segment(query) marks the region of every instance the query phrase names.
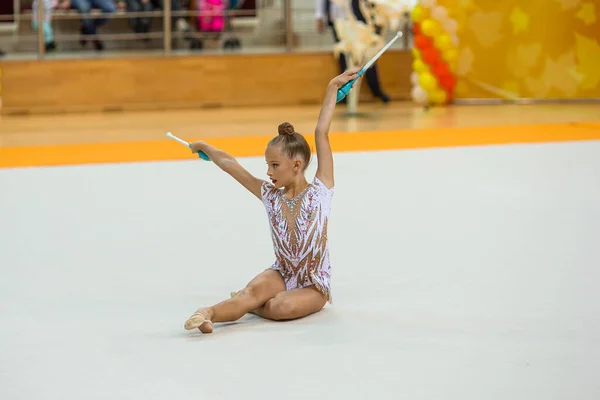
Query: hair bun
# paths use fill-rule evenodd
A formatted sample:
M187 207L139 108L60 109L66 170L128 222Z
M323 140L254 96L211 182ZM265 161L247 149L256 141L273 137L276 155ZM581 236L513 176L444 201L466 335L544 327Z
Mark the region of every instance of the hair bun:
M285 122L281 124L280 124L278 128L279 135L293 135L295 132L293 125L292 126L289 122Z

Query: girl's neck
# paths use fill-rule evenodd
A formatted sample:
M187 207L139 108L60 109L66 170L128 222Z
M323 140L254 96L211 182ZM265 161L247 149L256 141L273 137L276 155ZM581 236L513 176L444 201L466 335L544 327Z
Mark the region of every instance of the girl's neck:
M299 179L298 180L298 181L293 183L293 184L286 186L285 189L284 193L285 197L290 198L290 199L295 197L303 191L305 190L308 185L308 184L307 180L303 177Z

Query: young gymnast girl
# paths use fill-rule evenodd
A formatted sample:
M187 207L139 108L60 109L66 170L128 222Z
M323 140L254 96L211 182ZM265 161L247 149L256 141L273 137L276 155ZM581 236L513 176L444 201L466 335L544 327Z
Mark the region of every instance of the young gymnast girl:
M310 184L306 179L304 173L310 161L311 151L306 139L294 130L293 126L286 122L279 125L279 135L270 140L265 151L268 175L270 182L254 177L230 155L203 142L191 143L192 153L202 151L219 167L230 175L263 202L269 220L275 255L275 263L250 281L244 289L232 294L231 298L213 306L199 309L185 322L185 330L198 329L204 333L212 333L213 323L234 321L239 319L249 312L271 320L288 320L301 318L320 311L331 298L329 251L327 235L328 221L332 196L334 192L334 173L333 158L328 135L336 101L337 91L346 83L357 78L360 67L345 72L331 80L328 84L315 130L315 139L318 165L316 175Z

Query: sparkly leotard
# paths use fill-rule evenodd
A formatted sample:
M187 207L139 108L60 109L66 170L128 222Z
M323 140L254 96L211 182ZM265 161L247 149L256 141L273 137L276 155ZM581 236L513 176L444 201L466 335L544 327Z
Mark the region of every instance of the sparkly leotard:
M276 260L271 268L280 272L285 281L287 290L313 285L326 296L328 301L332 302L330 279L331 269L329 258L329 249L327 237L327 230L334 188L328 189L316 176L305 190L292 199L284 198L283 191L276 188L268 182L263 183L261 189L262 200L266 209L269 219Z

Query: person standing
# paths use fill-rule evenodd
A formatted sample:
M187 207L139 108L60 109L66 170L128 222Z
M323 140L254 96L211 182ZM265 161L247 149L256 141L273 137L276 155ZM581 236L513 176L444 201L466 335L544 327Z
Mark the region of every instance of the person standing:
M335 43L340 41L339 37L336 31L334 22L339 19L346 19L344 8L332 0L316 0L316 11L317 31L322 34L328 25L331 29ZM385 103L389 102L390 98L383 90L380 83L378 71L376 63L366 71L365 76L368 85L372 93L375 97L379 98ZM351 8L358 21L366 23L366 21L360 10L359 3L360 0L346 0L351 2ZM347 62L344 54L340 54L338 61L341 74L347 69Z

